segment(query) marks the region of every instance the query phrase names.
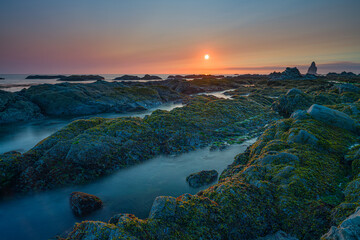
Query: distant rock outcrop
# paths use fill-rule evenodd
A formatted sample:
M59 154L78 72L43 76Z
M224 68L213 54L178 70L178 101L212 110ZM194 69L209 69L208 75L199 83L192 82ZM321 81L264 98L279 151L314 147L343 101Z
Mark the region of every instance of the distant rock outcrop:
M73 75L69 76L65 76L60 78L59 81L83 81L100 80L104 80L105 78L101 76L97 75Z
M316 75L317 74L317 70L316 63L314 62L312 62L311 65L308 70L307 74Z
M67 76L63 75L30 75L25 78L27 79L57 79L64 78Z
M78 216L83 216L101 208L103 205L102 201L97 196L81 192L72 192L70 198L70 202L71 208L75 215Z
M271 81L272 80L291 80L302 79L303 77L299 71L296 67L293 68L287 67L286 70L281 73L279 72L274 72L269 75Z
M114 80L141 80L141 78L137 76L131 75L122 75L124 76L114 78Z
M162 78L158 76L146 74L145 76L140 79L144 80L162 80Z
M145 76L141 78L137 76L131 75L124 75L120 77L115 78L114 80L162 80L162 78L158 76L146 74Z
M5 78L0 77L0 80L5 80Z

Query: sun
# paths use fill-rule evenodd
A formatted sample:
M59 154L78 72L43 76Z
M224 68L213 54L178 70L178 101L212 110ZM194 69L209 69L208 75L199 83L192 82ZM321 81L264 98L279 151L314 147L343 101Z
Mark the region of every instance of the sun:
M210 57L207 53L204 57L205 60L209 60Z

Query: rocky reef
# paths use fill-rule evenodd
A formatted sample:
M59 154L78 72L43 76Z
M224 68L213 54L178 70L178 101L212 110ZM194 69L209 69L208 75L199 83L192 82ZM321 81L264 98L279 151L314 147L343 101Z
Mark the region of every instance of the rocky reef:
M100 113L115 112L125 112L143 110L163 104L161 103L182 99L181 95L165 86L153 85L154 86L131 85L127 85L117 82L112 83L103 81L86 84L76 83L46 84L32 86L19 92L12 93L10 92L0 91L0 123L7 123L32 120L41 118L45 116L71 116L88 115Z
M98 118L74 121L66 127L45 139L29 151L18 157L18 161L14 161L13 171L4 172L5 177L12 180L7 182L6 188L10 188L14 191L21 191L42 190L70 184L82 184L130 165L142 162L159 154L176 154L193 150L210 144L214 142L225 141L229 143L242 142L246 136L250 137L259 133L264 125L278 118L277 114L271 111L269 105L264 105L249 98L233 100L220 99L210 96L198 96L189 100L188 104L181 108L175 108L169 112L158 110L143 119L134 117L110 119Z
M129 214L118 215L107 223L94 221L85 221L76 225L66 239L92 239L95 235L99 239L127 238L132 239L289 239L356 239L359 230L358 213L355 209L359 206L360 193L359 182L359 158L360 154L359 133L359 94L354 92L339 92L339 88L329 85L321 90L316 90L312 87L305 93L299 90L293 90L289 93L280 97L278 103L283 102L286 110L287 118L273 122L252 146L243 153L236 156L234 163L228 166L221 175L218 183L205 190L199 192L195 195L185 194L177 198L161 196L155 199L148 218L143 220ZM308 103L304 105L298 100L289 105L283 98L291 101L293 94L309 98ZM322 101L327 103L326 106L320 105Z

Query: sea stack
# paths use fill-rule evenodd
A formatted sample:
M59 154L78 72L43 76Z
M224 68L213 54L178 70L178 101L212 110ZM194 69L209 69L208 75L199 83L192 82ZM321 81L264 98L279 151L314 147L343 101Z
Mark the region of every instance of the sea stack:
M316 64L317 63L313 62L312 63L308 70L307 74L316 75L317 73L317 69Z

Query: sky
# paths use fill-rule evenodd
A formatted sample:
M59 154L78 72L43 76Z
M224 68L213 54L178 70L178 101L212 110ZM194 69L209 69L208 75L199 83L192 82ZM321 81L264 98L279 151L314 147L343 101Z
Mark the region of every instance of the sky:
M268 73L282 70L287 66L297 66L304 73L312 61L316 61L320 73L347 71L360 72L360 0L193 0L52 0L0 0L0 73L47 74L135 74L216 73L221 74ZM205 54L211 55L209 60L204 59Z

